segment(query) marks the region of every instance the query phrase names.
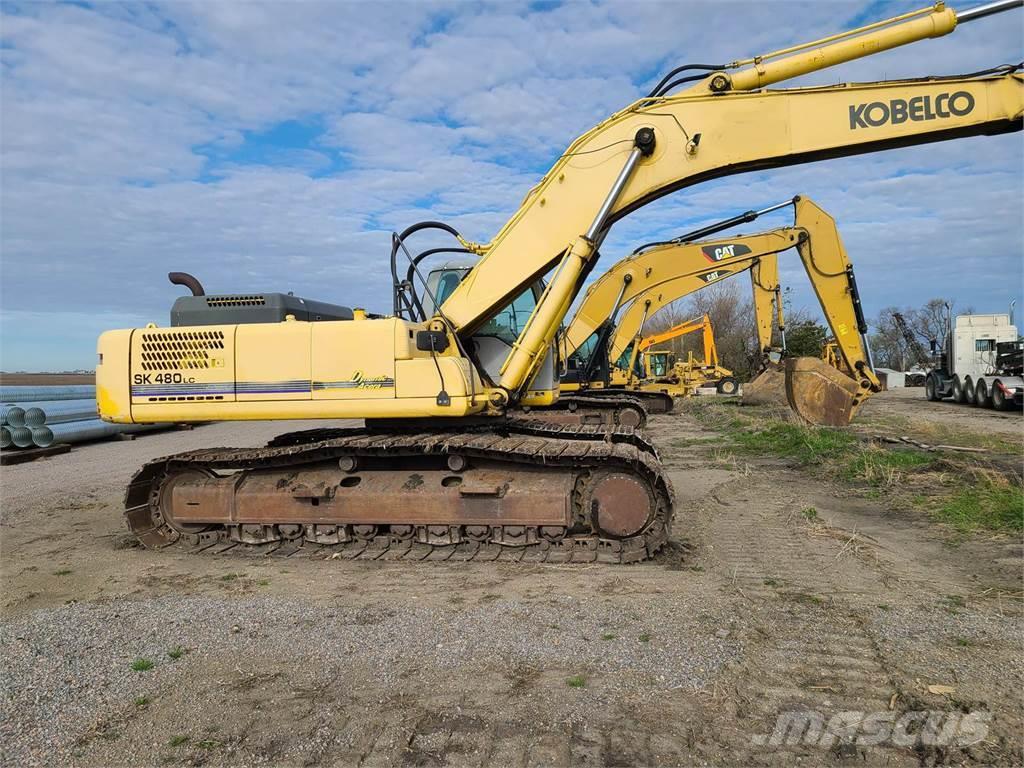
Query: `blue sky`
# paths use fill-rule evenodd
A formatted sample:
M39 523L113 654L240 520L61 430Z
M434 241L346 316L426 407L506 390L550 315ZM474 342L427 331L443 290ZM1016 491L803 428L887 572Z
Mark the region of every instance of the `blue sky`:
M918 7L904 2L348 3L266 3L221 1L202 3L3 3L0 156L0 368L38 370L92 367L98 332L153 321L165 325L177 289L165 281L168 270L193 271L212 292L282 291L384 311L391 307L387 260L390 232L426 218L447 220L473 240L487 241L514 211L522 197L577 135L647 91L669 68L683 62L729 60L763 52ZM836 217L857 271L867 313L942 296L979 311L1001 311L1022 292L1022 143L1017 134L965 140L722 179L662 199L616 225L603 248L605 267L638 244L798 194L810 195ZM806 84L967 72L1021 59L1024 46L1020 11L961 27L950 37L924 42L804 78ZM783 263L783 279L794 286L795 305L812 305L796 262ZM784 225L788 216L779 213L752 228Z

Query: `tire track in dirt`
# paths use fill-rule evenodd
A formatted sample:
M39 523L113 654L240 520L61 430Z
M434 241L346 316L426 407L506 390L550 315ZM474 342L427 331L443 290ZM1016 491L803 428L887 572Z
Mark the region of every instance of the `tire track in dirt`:
M861 597L886 591L877 573L853 557L842 555L842 544L832 537L812 537L798 498L769 483L743 477L717 490L711 510L709 564L724 582L723 590L736 592L748 602L753 631L747 634L754 646L747 652L743 675L756 682L757 694L747 698L743 720L750 729L745 740L734 747L739 762L760 763L823 757L823 748L837 756L893 765L917 763L913 753L901 748L855 746L837 739L827 747L797 743L801 732L775 732L778 719L788 713L821 713L826 724L836 712L886 712L896 688L874 643L845 596Z

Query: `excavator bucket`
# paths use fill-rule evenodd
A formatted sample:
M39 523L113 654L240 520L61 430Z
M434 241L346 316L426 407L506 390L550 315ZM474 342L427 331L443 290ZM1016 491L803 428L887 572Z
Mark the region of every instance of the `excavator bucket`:
M787 402L785 379L785 373L781 364L775 363L768 363L765 369L749 382L744 384L742 388L742 400L743 404L755 405L772 404L785 406Z
M842 373L834 367L815 357L796 357L785 360L785 392L790 408L804 420L812 424L827 426L845 426L849 424L864 398L865 393L857 381Z

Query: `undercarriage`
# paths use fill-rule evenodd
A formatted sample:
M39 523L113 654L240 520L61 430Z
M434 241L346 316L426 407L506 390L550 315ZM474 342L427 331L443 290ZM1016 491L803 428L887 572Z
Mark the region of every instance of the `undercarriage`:
M202 450L166 457L145 465L132 479L125 497L127 524L145 546L203 552L304 553L325 557L411 559L501 559L547 562L633 562L651 558L666 541L671 525L672 492L653 448L642 435L629 428L612 429L511 420L496 426L429 430L395 430L373 427L309 431L282 435L263 448Z

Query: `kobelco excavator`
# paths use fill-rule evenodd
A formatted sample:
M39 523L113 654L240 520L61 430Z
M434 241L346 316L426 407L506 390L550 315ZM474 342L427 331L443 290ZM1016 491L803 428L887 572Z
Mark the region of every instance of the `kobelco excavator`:
M822 40L727 64L678 66L650 93L575 139L490 243L457 242L481 259L425 322L398 317L316 320L316 312L286 313L248 297L249 322L222 325L214 296L208 314L186 325L108 331L98 340L97 397L102 418L116 423L262 419L357 418L366 426L283 435L265 448L197 450L149 462L133 477L126 494L127 523L145 546L200 550L313 551L350 556L628 562L650 557L667 541L673 513L672 494L656 452L639 432L522 423L505 417L517 403L553 402L558 395L556 334L614 222L653 199L715 177L953 138L1021 130L1024 83L1016 65L968 75L772 90L770 85L897 46L950 33L960 24L1020 5L1022 0L1002 0L959 14L941 4ZM394 252L412 260L405 237L396 236ZM550 277L539 297L530 287L545 274ZM787 370L798 383L802 369L796 364Z

